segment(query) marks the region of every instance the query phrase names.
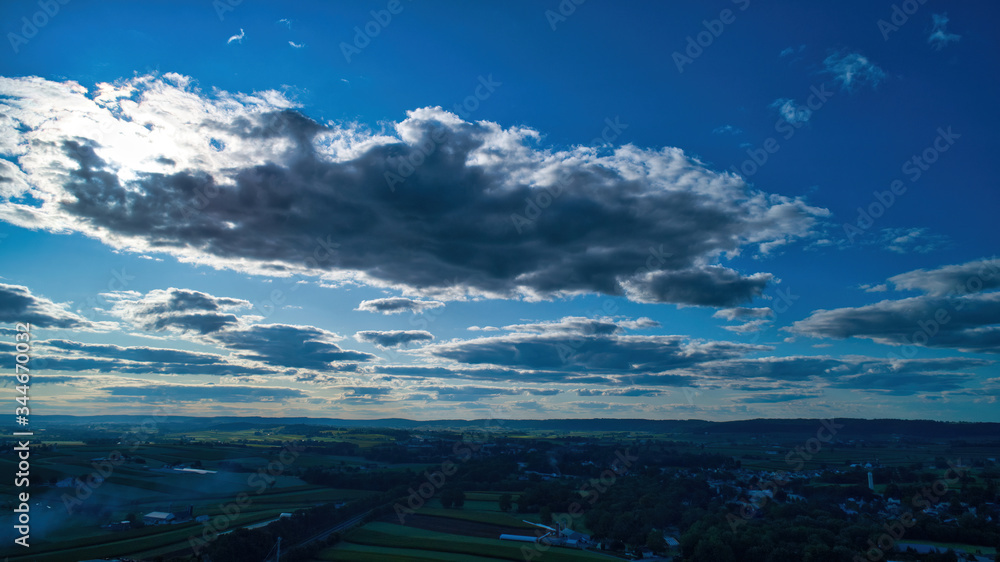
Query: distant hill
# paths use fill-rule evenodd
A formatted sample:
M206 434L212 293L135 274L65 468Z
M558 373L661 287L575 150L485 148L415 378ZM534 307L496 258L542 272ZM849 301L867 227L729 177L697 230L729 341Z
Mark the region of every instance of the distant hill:
M525 430L635 432L683 434L792 434L815 433L822 425L822 419L758 419L718 422L699 420L597 419L503 420L498 419L450 420L411 420L400 418L362 420L298 417L288 418L161 416L154 422L171 431L191 431L201 429L240 430L298 424L350 428L366 427L417 430L469 429L518 431ZM875 436L918 436L928 438L1000 438L1000 422L948 422L927 420L835 418L835 423L845 426L837 431L839 439L869 438ZM32 418L34 427L106 424L147 424L152 416L118 415L86 416L57 415L43 416L37 415Z

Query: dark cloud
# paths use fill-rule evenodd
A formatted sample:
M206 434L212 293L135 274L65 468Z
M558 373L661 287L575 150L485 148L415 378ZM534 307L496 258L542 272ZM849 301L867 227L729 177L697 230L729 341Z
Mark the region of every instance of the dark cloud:
M381 348L390 348L404 346L414 342L432 341L435 337L427 331L417 330L409 331L360 331L355 334L355 338L359 341L363 341L372 343Z
M369 397L386 396L390 395L394 390L390 387L355 386L357 387L346 387L342 388L347 396L362 397Z
M788 392L763 393L759 392L749 395L729 399L735 403L745 404L754 403L779 403L820 397L823 395L822 391L792 391Z
M599 390L579 389L575 392L580 396L595 396L618 397L655 397L667 394L665 391L654 389L633 388L629 389Z
M309 396L304 391L289 388L236 386L230 385L181 385L151 384L149 385L123 386L108 386L98 388L113 397L141 402L175 401L180 402L198 402L202 401L223 403L228 402L279 402L292 398L300 398Z
M691 366L701 363L728 357L737 357L745 354L771 348L730 342L695 342L680 336L642 336L620 335L604 336L590 335L513 333L506 335L428 345L421 349L420 353L461 363L530 369L577 371L591 373L652 373Z
M834 388L860 390L897 395L908 395L923 392L952 390L977 381L975 374L954 372L995 365L993 361L965 358L903 359L898 360L858 356L839 358L823 356L787 356L727 360L708 362L667 373L619 377L622 384L656 386L728 388L732 390L759 392L790 384L807 383L819 389ZM744 397L738 402L754 402L754 397ZM796 392L806 397L807 391ZM783 397L787 392L779 392Z
M162 331L168 329L179 332L186 332L204 335L222 330L236 325L238 320L236 315L228 311L250 307L249 301L214 296L202 292L186 289L170 288L165 290L154 290L142 295L132 292L109 293L105 297L112 302L111 314L129 321L140 329L148 331Z
M106 344L92 344L56 339L42 342L47 351L40 359L39 369L59 371L82 371L113 372L129 374L196 375L234 376L265 375L277 374L275 369L231 363L221 356L216 354L140 346L122 346ZM55 350L69 351L69 355L56 355Z
M717 307L730 307L753 299L761 295L773 277L770 273L759 273L749 276L744 276L734 270L719 266L708 266L700 268L676 271L650 272L632 279L625 283L626 292L630 299L640 302L667 302Z
M974 380L974 375L966 373L931 373L870 372L864 374L848 376L831 384L830 387L862 390L891 395L905 396L927 392L941 392L963 388L967 384Z
M939 296L951 294L958 295L996 289L1000 289L1000 260L993 258L973 261L957 265L952 265L930 270L919 269L888 278L898 290L917 290L933 296Z
M250 375L274 375L275 370L220 362L212 363L171 363L165 364L152 362L148 363L97 357L44 357L37 366L48 371L63 371L76 372L93 371L105 373L179 375L249 376Z
M645 329L659 327L659 323L647 318L640 318L636 320L606 318L596 319L582 317L565 317L557 321L510 325L504 326L503 330L518 332L549 334L563 333L585 335L608 335L621 333L627 330Z
M361 301L356 310L386 314L395 314L405 312L409 312L418 313L428 309L444 306L444 303L437 301L418 300L400 297L394 298L385 298Z
M216 344L235 352L242 358L281 368L327 370L336 362L337 370L356 370L357 366L344 362L373 360L375 356L367 353L342 349L334 342L342 339L336 334L311 326L248 324L256 318L252 316L239 317L227 311L249 308L251 304L245 300L220 297L187 289L170 288L166 290L154 290L144 294L129 291L107 294L113 303L111 313L146 331L160 331L168 328L179 333L207 335L198 342ZM265 369L233 367L226 366L207 371L213 374L253 374L274 372ZM411 336L416 340L421 338L417 332L407 332L401 338ZM151 353L137 348L129 348L128 353ZM309 375L299 373L298 378L308 381ZM89 347L90 352L97 352L97 348ZM187 373L196 369L189 367Z
M658 386L679 387L691 387L699 385L703 380L701 377L683 374L641 374L637 375L620 376L618 381L622 384Z
M713 318L721 318L729 321L747 319L764 319L773 317L775 312L770 308L758 308L737 307L733 308L720 309L713 314Z
M421 379L435 378L446 379L462 379L494 382L531 383L552 383L567 382L597 384L618 384L618 379L612 377L563 371L529 370L521 370L501 368L472 368L432 366L388 365L390 366L374 366L369 369L369 373L398 377Z
M887 300L867 306L815 311L808 317L793 324L790 330L803 335L841 339L852 338L865 338L882 344L944 348L983 353L1000 353L1000 292L955 296L925 296L896 300Z
M80 231L115 245L171 253L183 259L265 274L286 275L300 271L432 294L543 298L584 292L625 295L638 301L731 307L759 296L772 277L769 273L744 274L717 264L720 255L756 249L759 253L809 235L826 210L810 207L802 200L756 191L734 175L717 173L677 148L646 150L626 145L609 154L583 147L561 152L537 147L538 133L525 128L504 129L490 122L467 122L438 108L416 109L395 126L395 139L318 123L295 111L277 93L243 97L216 91L211 97L173 82L143 77L119 86L136 90L127 100L133 120L146 118L159 124L145 133L116 118L115 100L99 106L73 86L31 79L38 88L23 88L19 78L5 82L3 107L18 127L4 130L31 151L31 158L71 162L69 170L54 168L44 176L26 172L41 208L32 208L10 199L0 203L17 224ZM135 150L145 150L148 135L165 152L117 162L115 147L87 137L87 130L51 123L31 129L23 123L59 119L52 109L70 103L94 107L92 118L113 129L131 128ZM204 140L207 130L222 148L214 151ZM199 323L184 329L209 331L214 327Z
M31 377L31 385L44 384L70 384L83 385L92 384L92 380L87 377L68 376L58 375L44 375L36 374Z
M144 362L201 364L217 363L220 359L216 355L168 349L144 347L127 347L103 344L89 344L59 339L45 341L45 346L64 350L84 352L88 355L92 356L112 358L122 360Z
M991 290L1000 287L1000 260L990 259L943 267L929 271L920 269L894 276L889 280L899 289L924 291L924 295L896 300L885 300L865 306L814 311L809 317L794 323L788 330L813 337L826 337L839 339L862 338L889 345L946 348L979 353L1000 353L1000 292ZM910 348L906 347L903 352L910 356Z
M246 358L272 365L282 367L325 370L330 368L333 363L345 361L369 361L375 359L374 355L357 351L345 350L332 342L339 338L334 334L311 326L299 326L276 324L256 325L246 329L219 332L211 336L213 340L229 349L239 351Z
M415 390L423 392L431 392L436 393L437 400L453 402L474 402L484 398L489 398L501 396L517 396L522 395L545 396L552 396L559 393L559 389L513 388L509 388L474 386L448 387L442 386L423 386Z
M804 381L813 377L832 378L838 370L844 368L845 362L831 357L811 356L786 356L784 357L770 357L751 359L740 359L707 363L689 371L705 376L728 380L754 379L758 378L782 381Z
M237 323L237 317L232 314L202 313L189 313L185 314L176 314L157 318L151 323L146 325L145 328L152 331L158 331L168 328L175 328L180 331L197 333L203 335L219 331Z
M94 326L90 321L67 310L63 307L43 297L33 295L27 287L23 286L0 283L0 322L13 324L20 322L30 323L33 327L46 328L76 328Z

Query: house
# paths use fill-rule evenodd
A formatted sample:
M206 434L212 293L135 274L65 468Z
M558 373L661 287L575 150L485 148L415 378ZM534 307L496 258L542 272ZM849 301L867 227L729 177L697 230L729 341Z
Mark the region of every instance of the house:
M507 540L521 542L529 542L534 543L538 541L538 537L530 536L507 534L501 534L499 538L501 540Z
M113 531L123 531L131 529L132 525L130 521L119 521L117 522L113 522L109 524L101 527L107 529Z
M144 525L159 525L172 523L175 517L173 513L154 511L144 515L143 519Z

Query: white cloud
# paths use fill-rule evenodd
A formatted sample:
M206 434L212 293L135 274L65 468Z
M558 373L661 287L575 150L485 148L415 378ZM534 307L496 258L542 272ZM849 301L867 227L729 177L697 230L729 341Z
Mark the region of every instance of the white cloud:
M737 135L742 134L742 130L734 126L730 125L724 125L718 127L713 130L713 134L717 134L722 135L722 134Z
M798 124L808 122L813 112L805 106L796 105L793 99L785 98L780 98L773 101L770 107L777 109L782 118L790 124Z
M867 84L874 88L878 86L886 77L886 73L868 58L858 53L836 53L828 56L824 61L825 72L831 74L844 90L852 91L856 88Z
M232 36L227 40L227 44L231 44L235 42L241 43L245 36L245 31L241 27L240 33Z
M779 53L779 57L782 58L790 57L797 54L801 53L806 48L806 44L802 44L796 47L789 47L784 49Z
M930 233L927 228L887 228L880 231L880 243L882 247L890 251L901 254L918 253L928 253L942 248L949 242L947 237Z
M957 42L961 39L960 35L948 32L946 29L949 19L946 14L932 14L932 20L933 24L932 29L927 41L935 50L941 50L950 43Z
M868 293L875 292L886 292L888 289L887 285L883 283L883 284L872 285L870 284L862 284L858 287Z

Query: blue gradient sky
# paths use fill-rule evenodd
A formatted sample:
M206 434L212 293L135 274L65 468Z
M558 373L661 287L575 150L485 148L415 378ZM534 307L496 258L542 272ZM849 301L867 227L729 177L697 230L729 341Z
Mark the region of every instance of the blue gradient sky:
M995 217L1000 202L993 168L998 90L995 5L916 4L904 22L891 3L718 1L686 5L647 2L617 5L563 2L355 2L349 3L73 2L42 18L37 2L4 2L0 10L8 45L0 63L4 169L0 170L0 319L10 328L22 318L36 317L39 359L51 361L35 380L35 413L131 413L157 403L177 413L437 418L468 417L627 417L719 419L842 416L998 421L1000 306ZM85 156L71 155L66 142L82 144L125 193L143 192L165 210L179 191L154 192L142 173L209 175L222 187L252 175L272 197L270 207L209 208L234 222L202 248L204 227L142 216L133 202L102 216L71 203L97 184L81 175ZM220 99L231 104L210 119L234 126L197 155L181 139L184 125L152 145L177 165L169 170L138 161L73 122L103 82L132 93L93 107L108 132L143 135L123 113L192 118ZM372 146L410 153L416 136L444 123L455 139L486 144L497 162L467 155L460 170L489 181L489 190L428 163L388 200L381 182L350 184L353 216L338 195L352 179L334 174L345 161L381 176ZM517 174L548 166L602 184L600 193L575 185L542 217L550 231L516 235L497 208L507 202L523 211L522 194L538 194L546 184ZM325 171L292 186L262 171L264 163L300 174L301 153L269 153L303 123L338 133L349 148L318 159ZM240 121L285 109L301 117L276 134L229 136ZM299 241L326 237L334 224L343 265L295 269L316 247ZM402 297L436 307L387 315L360 308L362 301ZM127 359L136 349L181 350L201 354L175 363ZM661 247L679 260L655 263L647 278L631 278L650 252ZM610 205L635 188L647 196L613 220ZM691 222L699 248L670 237L674 220ZM467 219L484 227L459 249L458 224ZM227 316L218 330L190 323L190 314ZM485 82L493 84L472 111L455 110ZM151 225L149 235L122 227L124 216ZM294 201L287 216L273 211L280 194ZM916 178L914 156L934 158ZM121 346L116 353L66 342ZM368 230L364 211L388 226ZM763 194L762 204L747 207L746 193ZM550 272L551 260L567 261L565 273ZM663 176L630 176L663 165ZM171 296L200 294L198 306ZM355 40L368 24L378 35ZM941 310L949 319L926 329ZM191 369L212 361L218 371ZM692 206L677 206L677 189Z

